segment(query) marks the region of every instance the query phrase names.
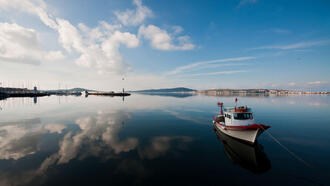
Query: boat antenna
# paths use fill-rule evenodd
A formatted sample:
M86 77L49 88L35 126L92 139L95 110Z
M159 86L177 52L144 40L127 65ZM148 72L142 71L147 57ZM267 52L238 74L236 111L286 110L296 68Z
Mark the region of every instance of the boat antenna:
M220 107L220 115L223 115L223 102L218 102L218 107Z
M123 82L123 87L122 92L122 93L126 92L124 90L124 84ZM122 80L123 81L125 80L123 75Z

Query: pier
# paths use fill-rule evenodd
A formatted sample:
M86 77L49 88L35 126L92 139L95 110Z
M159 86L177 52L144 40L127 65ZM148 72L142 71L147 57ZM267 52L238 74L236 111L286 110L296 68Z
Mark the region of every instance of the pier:
M40 91L37 90L37 86L36 88L35 86L33 90L25 88L16 88L4 87L0 87L0 96L1 98L18 97L34 97L47 96L51 95L49 93Z
M117 92L119 93L114 92L110 91L112 92L91 92L85 91L86 96L87 95L91 95L106 96L128 96L132 95L130 93L122 92Z

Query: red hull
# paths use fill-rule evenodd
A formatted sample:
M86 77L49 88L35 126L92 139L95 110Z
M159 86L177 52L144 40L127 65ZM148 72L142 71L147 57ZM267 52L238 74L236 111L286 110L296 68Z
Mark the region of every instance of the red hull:
M269 128L270 128L270 126L261 124L243 125L245 126L230 126L222 124L213 120L215 123L221 126L226 128L228 130L245 131L243 130L254 130L261 129L265 130Z

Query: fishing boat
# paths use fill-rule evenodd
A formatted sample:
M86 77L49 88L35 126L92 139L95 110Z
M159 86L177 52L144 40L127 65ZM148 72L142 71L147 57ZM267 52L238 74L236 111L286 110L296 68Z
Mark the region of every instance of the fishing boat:
M258 136L271 126L260 124L255 122L251 108L249 108L246 106L241 106L237 107L237 97L235 100L236 106L229 108L223 108L223 103L219 101L218 105L220 108L220 114L213 117L213 124L216 126L214 127L227 135L237 139L242 140L251 144L255 143Z

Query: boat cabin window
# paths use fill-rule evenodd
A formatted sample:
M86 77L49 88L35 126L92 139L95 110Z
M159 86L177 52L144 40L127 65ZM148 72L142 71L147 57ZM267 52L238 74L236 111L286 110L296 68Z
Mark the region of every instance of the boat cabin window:
M229 118L230 119L231 119L231 115L227 114L225 114L225 117Z
M239 120L244 120L253 119L253 117L251 113L234 113L234 119Z

